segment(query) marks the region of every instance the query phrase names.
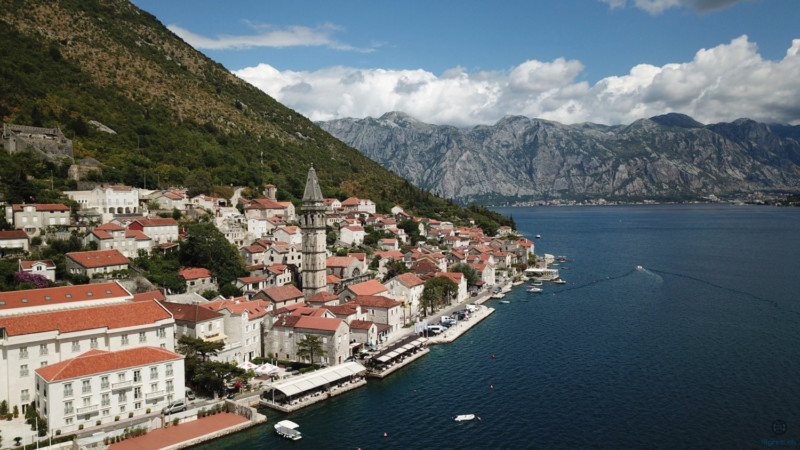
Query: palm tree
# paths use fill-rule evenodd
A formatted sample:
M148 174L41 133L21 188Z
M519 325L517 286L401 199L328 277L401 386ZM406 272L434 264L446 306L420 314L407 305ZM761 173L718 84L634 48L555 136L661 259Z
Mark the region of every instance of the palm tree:
M312 365L314 364L314 358L315 354L323 354L322 340L319 336L311 335L306 335L303 339L299 341L297 345L298 347L297 356L305 359L307 356L310 360Z

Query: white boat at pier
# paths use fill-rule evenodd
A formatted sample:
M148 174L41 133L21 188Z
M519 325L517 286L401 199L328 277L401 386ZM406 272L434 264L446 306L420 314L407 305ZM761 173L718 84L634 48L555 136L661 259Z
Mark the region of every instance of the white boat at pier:
M274 428L277 434L285 438L293 440L298 440L302 438L301 432L296 429L300 426L299 425L289 420L282 420L274 425Z

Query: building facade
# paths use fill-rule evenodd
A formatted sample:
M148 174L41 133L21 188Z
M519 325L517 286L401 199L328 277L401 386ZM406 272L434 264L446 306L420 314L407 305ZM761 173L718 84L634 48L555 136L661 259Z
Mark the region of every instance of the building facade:
M302 289L305 297L309 297L319 292L327 291L326 272L326 242L325 213L326 209L316 174L313 165L309 170L304 194L301 214L302 244Z

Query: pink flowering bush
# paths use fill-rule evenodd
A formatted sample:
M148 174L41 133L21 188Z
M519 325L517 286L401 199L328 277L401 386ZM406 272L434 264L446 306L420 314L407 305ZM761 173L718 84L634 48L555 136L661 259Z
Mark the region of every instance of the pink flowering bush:
M29 283L33 284L36 289L39 289L49 287L52 282L43 275L30 273L30 272L21 271L15 273L15 282L19 284L20 283Z

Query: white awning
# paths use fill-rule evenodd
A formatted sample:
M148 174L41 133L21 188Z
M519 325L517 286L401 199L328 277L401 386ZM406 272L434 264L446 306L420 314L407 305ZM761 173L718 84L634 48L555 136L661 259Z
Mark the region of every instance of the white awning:
M343 364L322 369L304 374L300 376L275 384L273 388L289 396L293 396L303 392L314 390L329 383L338 381L366 371L366 368L360 364L355 362L348 362Z
M227 335L223 334L224 333L220 333L215 335L207 337L204 337L203 340L207 342L212 342L220 340L227 338Z

